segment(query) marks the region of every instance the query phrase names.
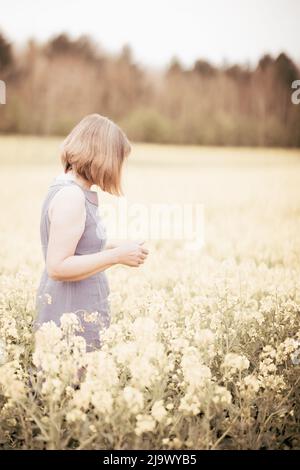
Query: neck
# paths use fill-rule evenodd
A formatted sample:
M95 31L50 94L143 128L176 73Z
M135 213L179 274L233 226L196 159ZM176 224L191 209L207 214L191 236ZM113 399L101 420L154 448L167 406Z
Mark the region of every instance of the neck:
M91 190L90 189L92 185L92 184L88 182L88 181L76 174L73 170L69 170L68 173L74 180L74 181L80 185L85 189Z

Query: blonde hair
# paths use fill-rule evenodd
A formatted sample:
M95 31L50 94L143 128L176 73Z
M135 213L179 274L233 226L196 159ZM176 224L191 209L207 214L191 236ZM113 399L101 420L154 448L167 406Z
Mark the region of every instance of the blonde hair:
M103 190L118 196L123 194L121 186L121 171L124 158L128 156L131 150L131 146L125 134L116 124L106 117L96 114L90 114L83 118L72 130L63 142L62 147L61 160L66 174L71 168L81 177L88 181L89 183L97 185Z

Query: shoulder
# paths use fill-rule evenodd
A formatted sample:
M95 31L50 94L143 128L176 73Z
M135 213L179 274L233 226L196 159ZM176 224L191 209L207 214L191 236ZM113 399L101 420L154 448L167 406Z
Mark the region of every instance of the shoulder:
M81 205L85 203L85 196L83 191L78 186L72 185L68 185L64 186L60 189L58 191L55 195L56 200L62 202L60 203L67 202L65 203L71 202L81 204Z
M72 185L67 185L58 190L50 202L48 211L50 220L55 213L58 216L64 217L69 220L78 217L85 214L85 196L82 190L78 186Z

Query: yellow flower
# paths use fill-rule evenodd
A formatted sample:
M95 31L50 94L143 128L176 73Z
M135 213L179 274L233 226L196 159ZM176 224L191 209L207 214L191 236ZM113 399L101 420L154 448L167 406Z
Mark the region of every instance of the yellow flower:
M229 353L227 354L226 354L222 365L225 369L229 369L233 371L241 371L246 370L248 369L250 364L248 359L244 356L233 353Z
M166 418L167 414L167 412L163 405L163 400L157 400L153 405L151 410L151 414L157 422L161 422L162 421Z
M126 386L123 391L123 396L126 403L131 412L135 414L142 410L144 405L144 400L143 395L139 390L135 388L130 386Z
M135 432L137 436L141 436L143 433L150 432L154 431L155 427L155 421L152 416L151 416L144 414L138 414L137 417L136 423Z

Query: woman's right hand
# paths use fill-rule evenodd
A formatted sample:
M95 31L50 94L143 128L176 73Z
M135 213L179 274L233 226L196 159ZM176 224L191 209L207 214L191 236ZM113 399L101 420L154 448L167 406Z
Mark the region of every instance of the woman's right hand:
M135 242L131 241L129 242L125 242L120 245L114 249L116 256L117 263L125 265L132 267L137 267L144 263L146 259L149 252L147 249L142 246L145 241L139 242Z

